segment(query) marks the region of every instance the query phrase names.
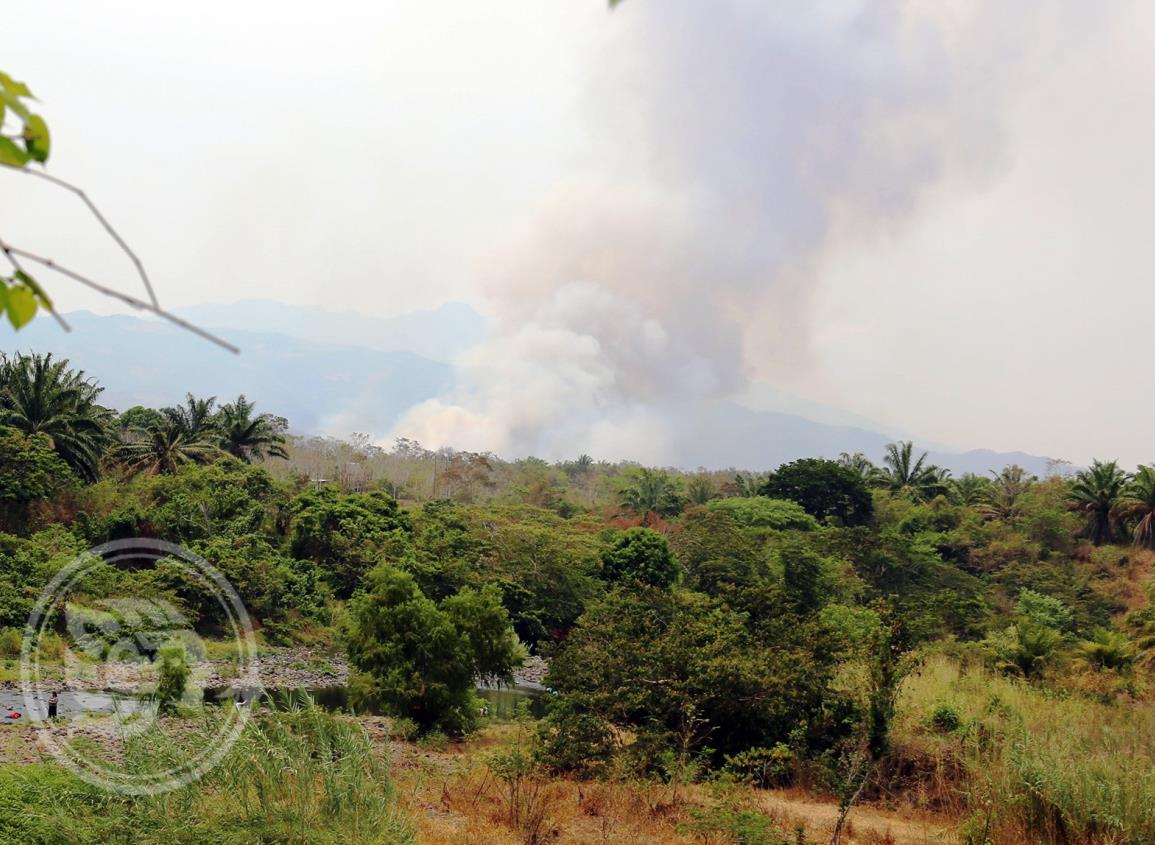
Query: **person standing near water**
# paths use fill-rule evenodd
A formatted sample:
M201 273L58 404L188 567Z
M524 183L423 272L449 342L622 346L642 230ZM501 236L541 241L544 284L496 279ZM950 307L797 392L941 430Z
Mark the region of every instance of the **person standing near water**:
M55 690L51 692L47 701L48 707L48 711L47 715L48 719L56 719L58 714L59 694Z

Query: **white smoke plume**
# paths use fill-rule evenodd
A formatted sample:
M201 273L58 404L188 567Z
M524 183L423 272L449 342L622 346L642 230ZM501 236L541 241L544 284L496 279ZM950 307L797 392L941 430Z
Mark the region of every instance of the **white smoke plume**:
M591 149L587 171L562 188L526 237L494 262L486 286L497 318L489 339L460 362L457 394L412 408L395 432L426 444L552 458L579 455L686 464L685 444L701 437L725 437L722 402L741 391L751 376L772 377L807 367L808 305L829 249L885 233L911 219L931 188L980 186L1001 167L1000 104L1025 47L1021 35L1047 28L1006 3L856 2L773 3L757 0L629 0L606 23L616 34L599 52L589 92Z

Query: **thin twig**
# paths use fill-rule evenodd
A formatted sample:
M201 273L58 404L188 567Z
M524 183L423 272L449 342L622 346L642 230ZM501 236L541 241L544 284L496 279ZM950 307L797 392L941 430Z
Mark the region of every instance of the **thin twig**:
M25 273L20 263L13 253L12 249L2 240L0 240L0 252L3 252L6 258L17 272ZM61 315L57 313L55 309L50 307L47 310L65 332L70 332L71 328Z
M154 308L159 314L160 306L147 273L142 262L82 189L66 181L40 170L29 168L14 168L20 172L40 178L72 192L82 200L106 231L120 247L135 265Z
M68 268L61 266L52 259L38 255L14 246L7 245L4 251L11 256L15 255L46 267L83 284L103 294L121 301L137 309L152 313L181 327L235 354L239 354L240 348L220 338L157 306L112 289Z

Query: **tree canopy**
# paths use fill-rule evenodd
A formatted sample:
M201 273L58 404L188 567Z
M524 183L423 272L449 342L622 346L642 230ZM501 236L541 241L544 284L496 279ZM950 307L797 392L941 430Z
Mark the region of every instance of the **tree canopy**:
M782 466L768 477L758 492L770 498L791 500L799 504L811 515L821 521L832 519L843 525L860 525L868 523L873 514L873 499L862 475L851 468L833 461L818 459L801 459Z

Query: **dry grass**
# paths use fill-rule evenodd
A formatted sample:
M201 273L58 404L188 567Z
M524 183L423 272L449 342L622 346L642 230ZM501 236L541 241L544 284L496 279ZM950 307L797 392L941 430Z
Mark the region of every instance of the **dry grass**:
M1111 601L1129 612L1147 606L1146 584L1150 583L1155 567L1155 552L1127 547L1104 546L1095 551L1085 567L1093 587Z
M513 726L495 726L474 739L438 752L394 741L392 769L399 796L418 829L418 841L424 845L541 845L552 843L559 845L729 845L740 840L717 834L705 836L678 829L692 820L694 812L718 805L718 795L706 786L681 787L675 804L670 786L647 782L579 781L563 778L532 780L522 786L520 817L513 817L508 786L489 769L485 760L513 743ZM808 843L826 843L837 813L836 803L797 791L776 791L735 788L728 799L769 816L785 840L795 841L797 827L801 826ZM866 845L925 845L954 842L955 821L921 811L894 812L871 807L854 810L848 842Z

